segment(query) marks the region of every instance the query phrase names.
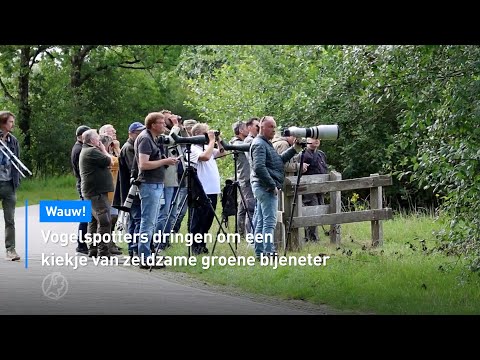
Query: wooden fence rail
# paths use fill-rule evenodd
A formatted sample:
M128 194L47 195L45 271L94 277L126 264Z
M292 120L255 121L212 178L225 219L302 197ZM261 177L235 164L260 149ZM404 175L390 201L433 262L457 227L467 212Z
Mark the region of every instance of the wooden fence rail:
M388 186L392 184L391 176L385 175L373 174L368 177L343 180L340 173L333 171L328 174L316 175L303 175L300 179L295 210L292 220L292 231L288 250L299 250L303 244L303 239L300 234L301 228L311 226L330 225L330 242L338 246L341 242L341 231L340 224L365 221L371 221L372 242L373 246L383 245L383 229L381 220L392 219L392 209L383 207L383 186ZM284 189L279 195L279 206L275 238L277 243L277 249L284 249L285 240L292 209L293 199L297 177L286 177ZM370 188L370 210L346 212L342 213L341 200L341 191L363 189ZM330 193L330 204L306 207L302 204L302 195L314 193L326 193Z

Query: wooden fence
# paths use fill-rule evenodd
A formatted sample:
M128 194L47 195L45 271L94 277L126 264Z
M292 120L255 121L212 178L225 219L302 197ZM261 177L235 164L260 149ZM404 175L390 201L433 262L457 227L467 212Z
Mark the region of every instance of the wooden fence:
M300 234L302 228L310 226L330 225L330 242L340 246L341 240L341 228L339 224L366 221L371 221L372 242L373 246L383 245L383 229L381 220L392 219L392 209L383 207L383 186L388 186L392 184L391 176L387 175L372 174L368 177L343 180L340 173L333 171L328 174L316 175L303 175L300 179L297 195L297 201L292 223L292 232L289 242L289 251L301 249L303 242L303 238ZM292 207L297 176L286 177L283 194L279 193L279 210L277 214L277 226L275 236L277 249L284 249L285 240ZM341 191L363 189L370 188L370 209L362 211L342 212L341 199ZM304 207L302 203L302 195L312 193L330 193L330 204Z

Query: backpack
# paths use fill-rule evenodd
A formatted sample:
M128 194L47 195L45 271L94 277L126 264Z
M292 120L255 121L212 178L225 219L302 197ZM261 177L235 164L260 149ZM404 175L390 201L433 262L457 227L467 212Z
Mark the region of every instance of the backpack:
M188 206L192 208L200 208L208 204L210 200L205 193L202 185L198 177L196 169L192 168L190 172L191 178L190 189L190 198L191 202L188 203Z
M237 200L235 196L235 186L233 181L229 179L225 180L225 185L223 189L221 199L223 211L222 212L222 216L225 220L229 216L234 216L236 213Z

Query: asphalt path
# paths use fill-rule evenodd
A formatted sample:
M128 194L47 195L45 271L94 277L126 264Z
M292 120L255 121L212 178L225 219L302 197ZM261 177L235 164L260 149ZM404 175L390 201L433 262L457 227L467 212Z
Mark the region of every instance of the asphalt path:
M71 242L66 246L51 241L60 236L68 236L76 233L78 223L39 223L39 205L28 206L28 225L25 221L26 215L26 207L17 207L16 212L16 249L21 257L20 261L13 262L5 260L4 253L0 259L0 314L13 315L19 314L52 315L62 314L77 315L165 315L287 315L318 314L318 311L297 308L260 300L253 300L244 296L234 296L216 291L186 285L172 281L161 275L166 269L156 269L152 273L132 266L124 266L124 256L119 257L119 266L107 266L95 265L91 258L80 256L75 255L76 244ZM59 266L41 259L51 255L68 258L73 262ZM73 263L83 257L87 264L76 268ZM0 236L4 239L4 222L0 221ZM28 258L26 255L26 224L28 228ZM48 243L43 238L50 234Z

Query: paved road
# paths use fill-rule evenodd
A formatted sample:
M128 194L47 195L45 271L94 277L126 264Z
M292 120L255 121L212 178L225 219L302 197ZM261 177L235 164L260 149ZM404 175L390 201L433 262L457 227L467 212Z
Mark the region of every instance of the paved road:
M291 307L262 303L241 297L237 297L182 285L162 278L162 269L149 273L148 271L120 266L94 266L92 259L88 259L88 265L75 269L71 266L60 266L42 265L42 253L49 255L75 254L75 244L70 244L66 247L50 242L46 244L43 239L42 230L46 233L49 229L52 234L71 234L76 232L77 223L39 223L39 205L28 206L28 269L25 263L25 207L17 208L16 216L17 232L16 248L22 258L21 262L4 261L4 252L2 251L0 261L0 314L180 314L184 315L197 314L233 314L238 315L253 314L312 314L312 312ZM1 247L3 248L4 231L3 214L0 214L0 227Z

